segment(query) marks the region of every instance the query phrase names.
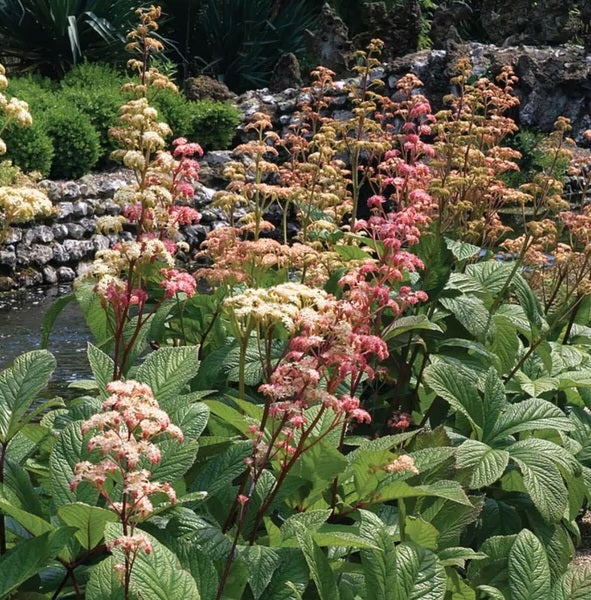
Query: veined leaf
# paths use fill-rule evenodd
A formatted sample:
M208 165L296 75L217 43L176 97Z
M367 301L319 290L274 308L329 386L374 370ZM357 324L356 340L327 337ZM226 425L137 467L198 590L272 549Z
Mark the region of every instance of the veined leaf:
M418 546L434 551L437 550L437 542L439 535L439 531L430 523L426 521L421 517L407 516L405 520L405 531L409 540Z
M17 357L12 366L0 373L0 442L6 443L15 435L23 425L22 419L26 414L37 395L46 385L56 366L56 362L52 354L45 350L35 350Z
M435 361L425 369L424 380L429 387L450 404L453 409L463 414L469 421L472 427L479 437L482 435L482 429L484 418L481 399L477 389L470 379L464 376L456 369L441 361Z
M445 238L445 243L447 247L452 253L455 259L461 262L473 258L481 252L481 248L473 244L449 238Z
M117 572L114 568L116 562L113 556L110 556L92 568L91 575L86 587L85 594L86 600L124 600L124 590L119 580Z
M130 588L136 595L144 600L186 600L190 599L199 600L200 596L195 581L189 573L181 568L178 558L165 546L149 534L142 532L149 540L152 551L148 554L140 550L137 555L131 574L130 583ZM105 528L105 539L109 544L122 535L122 529L119 524L108 523ZM118 547L113 547L112 551L115 558L118 562L124 563L124 552Z
M510 458L516 462L523 476L525 486L534 504L544 519L551 522L555 522L561 519L567 507L568 501L567 491L562 479L560 472L553 462L546 456L531 448L525 447L519 447L515 448L516 444L509 446Z
M445 308L451 311L461 325L471 334L476 338L482 340L485 336L488 330L489 326L494 325L489 318L489 312L482 300L474 296L463 296L460 298L442 298L440 301Z
M515 326L507 316L499 314L494 314L493 319L495 327L495 335L489 343L489 347L499 358L501 362L502 373L507 373L512 369L517 357L519 348L519 340Z
M490 443L521 431L530 431L536 429L554 429L560 431L572 431L574 426L571 420L557 407L548 401L538 398L532 398L513 404L500 416L489 434L485 436L484 441Z
M58 509L58 515L63 522L68 526L76 528L75 537L85 549L89 550L96 547L104 536L104 531L106 523L111 522L116 522L118 519L117 515L112 511L82 503L73 503L60 506Z
M427 316L422 314L420 315L416 315L401 317L392 322L389 326L385 328L382 334L382 338L386 341L390 340L398 336L417 330L424 330L442 332L440 326L435 323L431 322Z
M181 392L190 379L196 375L199 368L198 347L194 346L182 346L180 347L169 347L161 348L150 354L137 370L136 378L140 381L147 384L151 387L155 397L165 411L167 401L174 400Z
M397 576L396 583L396 600L444 600L446 589L446 577L445 570L434 553L424 548L403 544L396 546L396 572Z
M252 546L240 546L237 548L236 559L245 562L248 567L249 575L248 582L255 600L259 599L270 582L276 569L278 568L281 562L281 558L277 552L266 546L254 545Z
M518 535L509 553L508 562L509 581L511 586L512 600L536 600L550 597L550 572L546 553L539 539L527 529L523 529Z
M92 344L88 342L87 351L87 355L90 366L95 379L98 385L100 396L105 399L108 395L106 388L107 384L112 381L114 369L114 360L101 350Z
M456 466L460 469L472 469L469 484L470 488L476 489L488 486L498 480L504 472L509 460L509 454L506 450L494 449L486 444L473 440L467 440L458 447L456 457Z
M296 538L310 570L310 575L316 586L320 600L339 600L340 597L333 572L330 566L328 559L321 549L317 546L308 530L300 524L296 529Z
M62 296L53 301L49 308L45 312L42 325L41 334L41 340L40 347L43 349L47 349L50 335L56 320L67 305L76 300L76 297L74 293L70 293Z

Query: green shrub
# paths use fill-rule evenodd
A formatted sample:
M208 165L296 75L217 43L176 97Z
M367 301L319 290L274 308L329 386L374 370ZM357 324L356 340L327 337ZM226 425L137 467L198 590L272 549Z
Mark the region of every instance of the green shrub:
M78 178L89 172L97 163L100 155L100 145L99 134L86 115L74 106L63 103L55 106L47 112L44 119L47 133L52 140L55 150L55 155L51 165L50 176L57 179L62 178Z
M11 78L10 82L6 91L7 97L14 96L29 103L34 119L36 113L46 110L52 106L55 102L54 93L59 87L56 83L45 77L30 75Z
M174 137L190 137L192 134L193 121L195 117L195 112L191 102L190 103L182 93L176 94L170 90L161 90L154 99L153 104L159 113L159 119L165 122L171 127Z
M9 159L23 171L28 172L37 171L46 177L50 172L54 151L54 146L44 127L42 122L34 118L33 123L30 127L23 128L13 123L4 130L2 136L8 149L3 158Z
M68 71L60 83L63 88L115 88L120 89L127 79L124 73L107 64L101 63L94 63L84 62L75 66Z
M240 122L240 113L238 109L229 103L206 100L192 101L194 118L193 119L192 130L190 136L192 140L196 141L205 149L214 149L219 150L228 148L231 144L236 132L236 128Z

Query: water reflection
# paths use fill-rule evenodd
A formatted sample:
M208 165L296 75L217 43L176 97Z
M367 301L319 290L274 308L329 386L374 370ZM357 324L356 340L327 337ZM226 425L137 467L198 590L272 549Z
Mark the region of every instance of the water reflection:
M0 370L8 367L19 354L40 347L42 321L46 311L56 298L71 291L69 287L62 286L44 289L24 290L0 294ZM56 321L48 348L56 357L57 367L50 384L50 393L69 396L66 390L68 383L74 380L89 377L90 371L86 358L86 342L91 340L91 336L78 306L74 302L67 305Z

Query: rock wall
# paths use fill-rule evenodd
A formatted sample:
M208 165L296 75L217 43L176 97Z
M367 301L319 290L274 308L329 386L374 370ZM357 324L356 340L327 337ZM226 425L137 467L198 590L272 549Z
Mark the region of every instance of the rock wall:
M496 46L476 43L449 44L447 49L421 51L404 56L385 65L383 71L377 74L386 84L386 93L393 94L397 80L409 72L416 74L425 84L424 92L436 110L442 107L441 98L452 91L449 82L451 66L457 57L467 55L471 59L475 76L494 76L506 65L512 65L519 79L514 92L520 100L518 112L514 116L519 125L550 132L558 116L569 117L573 126L572 135L580 145L590 145L581 137L584 130L591 129L591 57L582 46L568 45L549 47L524 46L501 48ZM286 129L293 121L293 114L303 94L297 89L288 89L278 94L273 94L267 89L246 92L236 100L246 118L258 110L270 115L279 129ZM350 118L347 93L338 89L333 94L333 114L338 118ZM342 81L339 88L343 89Z

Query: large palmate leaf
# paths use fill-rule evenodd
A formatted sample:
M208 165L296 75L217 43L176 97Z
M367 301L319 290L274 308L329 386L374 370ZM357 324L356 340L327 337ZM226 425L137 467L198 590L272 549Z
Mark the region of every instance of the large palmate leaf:
M92 568L90 579L86 587L86 600L125 600L124 590L120 582L117 572L114 568L116 562L114 556L110 556Z
M55 368L56 362L53 356L46 350L35 350L19 356L14 362L12 366L0 373L0 443L6 443L31 419L25 416L40 391L45 387Z
M106 388L107 384L112 381L114 370L114 360L97 347L90 343L88 343L87 352L88 361L95 379L98 385L99 393L102 398L106 398L108 395Z
M474 296L463 296L458 298L441 298L441 304L452 313L461 325L471 334L477 339L482 340L490 329L494 327L494 323L490 320L490 314L483 301Z

